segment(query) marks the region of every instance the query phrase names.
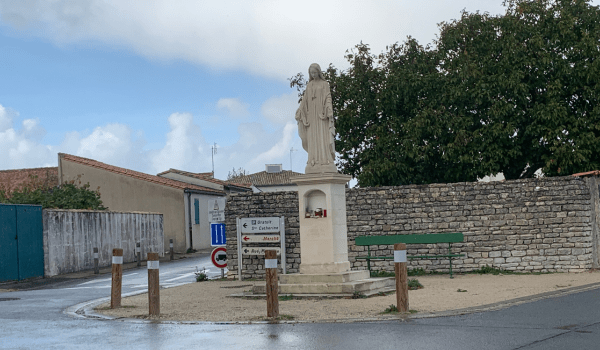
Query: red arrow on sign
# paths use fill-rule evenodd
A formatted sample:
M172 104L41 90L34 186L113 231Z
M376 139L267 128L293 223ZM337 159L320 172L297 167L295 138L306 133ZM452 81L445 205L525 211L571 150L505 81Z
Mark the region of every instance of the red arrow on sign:
M243 239L244 241L248 241L250 238L248 236L244 236Z

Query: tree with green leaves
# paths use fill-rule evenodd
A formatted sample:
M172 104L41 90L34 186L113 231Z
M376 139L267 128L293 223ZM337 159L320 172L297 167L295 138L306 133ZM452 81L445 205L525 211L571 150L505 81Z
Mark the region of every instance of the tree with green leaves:
M89 183L81 185L81 182L71 181L62 185L57 186L53 186L45 182L38 181L37 176L32 176L29 181L10 193L0 188L0 203L15 204L25 204L40 205L44 208L69 209L106 210L109 208L104 207L100 197L99 188L94 191L90 189Z
M424 47L411 37L402 44L395 44L379 55L373 55L367 45L361 43L345 55L351 67L343 71L331 66L324 73L331 86L337 136L336 149L339 153L338 169L357 178L360 186L373 186L441 182L472 181L487 175L503 172L507 179L532 177L539 167L546 176L561 175L600 168L600 158L597 151L600 141L600 59L600 10L585 0L513 0L505 2L506 14L498 16L463 12L460 19L440 24L440 33L434 47ZM291 79L291 85L302 89L304 81L301 74Z

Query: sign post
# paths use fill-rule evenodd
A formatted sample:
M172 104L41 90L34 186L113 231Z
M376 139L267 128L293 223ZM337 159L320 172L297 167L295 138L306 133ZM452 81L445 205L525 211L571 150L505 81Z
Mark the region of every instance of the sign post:
M263 256L267 250L272 250L276 252L276 255L281 255L281 264L283 273L286 273L285 237L285 219L282 215L281 217L266 217L244 218L236 218L238 258L238 272L239 280L242 280L242 255L259 255ZM280 247L265 246L261 247L243 247L242 245L248 243L280 243Z

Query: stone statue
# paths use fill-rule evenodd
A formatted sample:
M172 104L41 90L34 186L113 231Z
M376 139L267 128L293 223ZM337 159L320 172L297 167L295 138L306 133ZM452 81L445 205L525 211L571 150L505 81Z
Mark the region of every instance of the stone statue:
M305 173L337 173L337 169L335 165L335 132L330 89L328 82L324 80L320 66L314 62L309 68L309 81L304 92L301 103L296 113L295 118L298 124L298 130L302 143L303 148L308 152L308 161L305 169Z

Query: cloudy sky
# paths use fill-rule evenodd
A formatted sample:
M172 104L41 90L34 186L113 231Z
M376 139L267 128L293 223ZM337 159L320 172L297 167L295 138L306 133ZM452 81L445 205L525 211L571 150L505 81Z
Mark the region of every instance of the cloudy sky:
M362 41L377 54L390 44L404 41L409 34L423 44L432 43L438 31L437 23L460 17L460 10L503 13L502 0L284 1L241 1L157 0L140 1L104 0L0 0L0 170L57 165L57 152L64 152L152 174L173 168L196 172L212 171L211 148L216 143L218 152L214 155L215 177L224 179L231 169L241 167L250 172L263 171L265 164L282 164L285 170L303 171L307 156L301 145L294 119L298 96L286 80L315 62L325 67L330 63L345 69L344 53Z

